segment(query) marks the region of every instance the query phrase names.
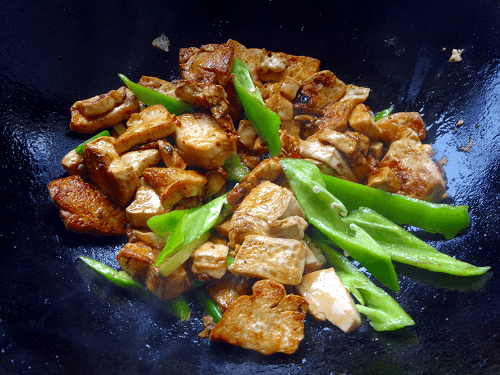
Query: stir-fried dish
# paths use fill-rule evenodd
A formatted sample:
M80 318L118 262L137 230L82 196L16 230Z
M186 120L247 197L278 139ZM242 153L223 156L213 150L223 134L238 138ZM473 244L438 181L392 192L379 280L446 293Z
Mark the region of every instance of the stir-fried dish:
M129 239L116 256L121 271L81 256L83 261L118 285L133 290L144 298L153 295L182 320L189 318L189 308L183 296L192 293L207 312L201 336L264 353L295 353L303 337L306 313L321 321L327 320L348 334L362 325L362 314L376 330L395 330L415 323L385 289L400 290L393 262L401 262L433 271L465 276L483 274L489 267L476 267L441 253L400 226L409 224L451 239L470 225L466 207L436 203L447 197L443 168L433 160L432 146L422 143L426 136L426 127L420 113L382 111L376 116L365 103L371 89L342 82L331 70L321 70L319 59L253 48L231 41L181 49L179 55L180 80L169 81L144 75L137 84L121 74L124 86L89 99L78 101L71 107L70 130L95 136L65 155L61 163L69 176L50 182L49 192L68 231L99 236L126 235Z

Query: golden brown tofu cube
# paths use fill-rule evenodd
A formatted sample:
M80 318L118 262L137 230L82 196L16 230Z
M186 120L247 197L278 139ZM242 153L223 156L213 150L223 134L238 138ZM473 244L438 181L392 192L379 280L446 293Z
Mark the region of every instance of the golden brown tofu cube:
M304 337L304 318L307 311L308 305L304 298L294 295L286 295L285 288L280 284L272 280L259 280L252 288L253 294L249 296L240 296L224 313L221 319L213 328L210 334L210 340L219 341L249 349L268 355L278 352L293 354Z
M94 185L86 182L78 175L58 179L51 182L48 187L53 203L60 211L61 217L67 229L70 231L78 233L89 233L96 236L107 235L121 235L125 233L125 225L127 222L127 218L123 210L114 204L104 192Z

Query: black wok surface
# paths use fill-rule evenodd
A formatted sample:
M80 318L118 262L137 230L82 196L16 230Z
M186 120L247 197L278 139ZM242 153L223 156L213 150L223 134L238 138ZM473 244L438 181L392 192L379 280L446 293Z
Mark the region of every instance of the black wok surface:
M226 374L233 373L336 374L500 374L500 284L497 277L499 237L500 75L500 8L496 1L447 2L443 1L397 2L297 3L271 0L237 5L224 5L211 2L170 2L152 1L139 5L132 1L112 2L20 1L0 2L0 121L1 213L0 374ZM59 160L86 137L69 132L69 107L76 101L121 87L117 73L123 73L136 81L144 74L166 79L177 78L178 48L225 41L231 37L247 46L317 57L344 82L372 88L368 103L375 112L393 105L397 111L419 111L428 125L428 142L433 144L437 159L446 157L449 203L470 205L471 226L465 233L447 242L436 236L420 234L441 251L479 266L492 266L487 275L465 279L435 274L397 265L402 290L395 297L416 322L415 326L391 333L375 332L365 321L358 331L346 336L334 327L307 319L304 339L295 355L263 355L198 338L202 326L200 309L193 303L191 320L182 324L161 310L111 285L88 270L77 258L82 254L116 267L115 255L126 238L99 238L67 232L50 200L46 184L64 174ZM163 33L172 41L169 54L151 46L151 42ZM452 48L464 49L462 63L448 63ZM470 152L459 150L473 140Z

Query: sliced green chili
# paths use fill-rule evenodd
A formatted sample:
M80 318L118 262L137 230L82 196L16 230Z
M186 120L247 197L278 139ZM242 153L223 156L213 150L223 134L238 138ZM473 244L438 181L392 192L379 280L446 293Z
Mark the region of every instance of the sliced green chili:
M251 170L241 161L241 159L235 151L226 161L224 164L224 168L225 168L228 174L228 179L234 181L241 182L245 176L249 174Z
M391 331L415 324L413 320L395 300L386 292L374 284L345 257L317 238L323 235L316 230L312 236L316 239L312 241L319 246L326 256L344 285L354 296L360 304L356 304L356 309L370 319L370 324L376 331Z
M227 259L227 266L228 268L234 263L235 259L235 258L228 254Z
M222 316L222 312L218 306L203 289L196 289L195 296L197 300L203 308L206 313L212 317L215 323L219 322Z
M163 105L171 114L180 115L184 113L190 113L194 112L194 108L190 105L178 99L173 98L154 90L136 83L132 81L122 74L118 74L120 78L132 92L136 97L139 100L148 106L159 104Z
M75 149L75 152L78 154L83 154L86 144L93 141L98 138L106 136L108 137L110 136L110 132L107 130L105 130L95 135L94 136L78 145Z
M252 124L260 138L261 138L268 148L271 156L276 156L280 154L281 150L281 141L279 135L279 130L281 122L278 114L266 107L259 91L254 85L251 79L249 71L244 62L235 57L231 71L234 76L234 83L235 89L246 115Z
M146 302L154 304L163 309L165 309L177 317L182 321L189 319L190 315L190 309L184 297L180 296L175 299L167 301L160 301L145 287L134 279L124 271L118 271L100 262L84 256L80 256L79 258L92 269L116 285L133 292Z
M392 112L393 110L393 106L390 107L390 108L383 110L377 114L377 115L374 120L375 122L381 119L381 118L389 116Z
M386 218L399 224L405 224L415 226L431 233L439 233L445 236L446 239L450 239L467 228L469 224L468 207L463 205L459 206L452 206L445 204L432 203L396 194L388 193L384 191L338 178L322 174L321 176L328 190L344 203L348 210L352 211L362 207L367 207L372 209Z
M348 213L343 204L330 193L326 189L319 170L313 163L300 159L285 159L280 161L287 179L299 204L304 212L307 220L332 240L340 247L367 268L370 273L380 281L395 291L399 291L399 283L390 256L374 239L355 223L344 222L342 218Z

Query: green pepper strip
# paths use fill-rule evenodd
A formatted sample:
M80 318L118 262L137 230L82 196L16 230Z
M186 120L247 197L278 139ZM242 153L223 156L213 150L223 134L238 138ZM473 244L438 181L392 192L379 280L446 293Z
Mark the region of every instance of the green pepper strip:
M158 257L155 265L165 277L187 260L193 251L209 238L210 230L220 223L224 218L228 216L230 211L225 194L200 207L188 210L183 210L177 214L175 211L153 217L148 220L147 224L153 231L156 235L163 236L170 233L168 240L164 248Z
M158 304L158 299L151 292L125 272L123 271L118 271L100 262L84 256L80 256L80 259L92 269L116 285L133 292L146 302ZM190 315L190 309L184 297L180 296L175 299L167 301L162 301L159 303L159 307L167 310L182 321L189 319Z
M206 313L210 315L213 319L215 323L219 322L222 316L222 312L218 306L203 289L195 289L195 296L197 300L203 308Z
M393 106L391 106L391 107L382 111L378 113L374 120L375 122L381 119L381 118L389 116L392 112L393 110Z
M229 158L228 158L224 164L224 168L225 168L228 174L228 180L240 182L244 179L244 177L250 173L250 169L243 163L237 153L233 152Z
M75 152L78 154L83 154L86 144L93 141L98 138L106 136L108 137L110 136L110 132L107 130L105 130L95 135L89 139L83 142L75 148Z
M267 146L272 157L280 154L281 150L281 141L279 135L279 130L281 122L278 114L266 107L259 91L254 85L251 79L249 71L244 62L235 57L231 72L234 76L234 84L237 95L242 105L246 115L252 124L257 133Z
M235 259L235 258L228 254L227 259L227 268L229 269L230 266L234 263Z
M368 207L390 220L399 224L405 224L415 226L431 233L439 233L445 236L449 240L469 226L468 207L463 205L459 206L453 206L428 202L400 195L388 193L365 185L355 183L338 178L322 174L322 178L326 185L327 190L333 194L344 203L348 210L352 211L362 207Z
M386 292L374 284L345 257L316 238L323 236L319 233L313 233L314 241L322 250L335 270L342 282L361 304L356 304L356 309L370 319L370 324L376 331L391 331L415 324L413 320L395 300Z
M347 214L347 210L339 200L326 190L320 171L313 163L299 159L285 159L280 161L287 179L301 208L304 212L306 219L323 233L330 238L340 247L363 265L375 277L394 291L399 291L399 283L390 256L374 239L355 223L348 223L343 221L342 216Z
M163 105L171 114L180 115L184 113L190 113L194 112L194 108L190 105L178 99L170 97L157 91L133 82L124 75L122 74L118 74L120 78L132 92L136 97L139 100L148 106L159 104Z
M358 225L366 231L383 249L389 253L392 260L436 272L440 272L460 276L466 276L479 275L485 273L491 267L477 267L465 262L460 261L454 258L440 252L420 239L369 208L361 208L357 211L352 213L343 219L345 222Z

